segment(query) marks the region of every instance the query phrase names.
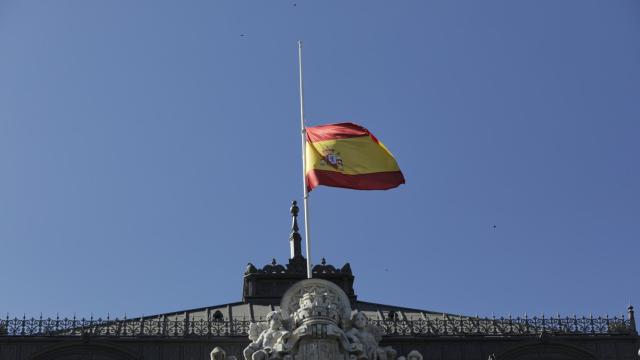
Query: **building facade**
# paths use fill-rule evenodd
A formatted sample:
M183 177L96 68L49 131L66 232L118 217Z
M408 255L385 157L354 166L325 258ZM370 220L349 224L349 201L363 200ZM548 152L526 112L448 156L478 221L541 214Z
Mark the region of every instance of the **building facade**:
M275 260L260 268L249 263L243 277L243 298L237 302L130 319L95 318L79 319L8 317L0 321L0 360L142 360L267 359L360 359L381 360L406 359L456 360L638 360L640 343L636 328L633 306L629 306L625 317L516 317L482 318L366 302L359 299L353 288L354 277L349 263L337 267L323 262L313 268L313 280L306 280L306 261L301 252L301 241L297 221L298 209L294 201L292 208L292 232L289 240L291 255L287 264L277 264ZM278 335L278 341L266 341L269 330Z

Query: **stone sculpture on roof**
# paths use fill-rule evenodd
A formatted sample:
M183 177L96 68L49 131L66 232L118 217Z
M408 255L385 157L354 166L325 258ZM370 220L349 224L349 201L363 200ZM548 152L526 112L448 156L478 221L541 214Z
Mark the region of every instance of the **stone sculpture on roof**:
M396 351L390 347L379 347L378 344L381 339L381 335L379 329L373 326L370 326L367 316L362 312L355 312L351 319L352 328L347 331L347 335L353 343L361 344L362 349L359 353L359 358L374 359L395 359Z
M273 311L267 317L267 323L255 323L251 325L250 336L252 342L244 351L245 360L269 360L274 359L295 360L396 360L396 351L390 347L380 347L378 343L381 337L377 328L370 326L366 315L361 312L352 313L349 298L341 288L331 282L320 279L307 279L296 284L289 289L282 298L279 311Z
M283 328L282 317L279 311L271 311L266 318L266 326L262 323L251 323L249 337L252 342L245 348L243 352L245 359L258 360L278 359L283 358L285 351L285 347L284 343L291 333Z

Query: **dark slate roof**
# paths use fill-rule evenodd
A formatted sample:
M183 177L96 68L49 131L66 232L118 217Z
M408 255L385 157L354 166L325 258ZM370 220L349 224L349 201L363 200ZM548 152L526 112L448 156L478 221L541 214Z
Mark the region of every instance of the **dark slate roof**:
M161 319L166 318L172 320L182 320L186 317L193 321L212 319L215 316L224 320L234 319L258 321L264 320L267 314L271 311L280 309L278 305L265 305L240 302L229 303L181 311L171 312L148 316L144 319ZM390 319L393 315L399 320L407 320L432 319L445 317L454 318L459 318L464 316L439 312L376 303L363 301L356 301L354 310L358 310L363 312L367 315L369 319L376 320Z

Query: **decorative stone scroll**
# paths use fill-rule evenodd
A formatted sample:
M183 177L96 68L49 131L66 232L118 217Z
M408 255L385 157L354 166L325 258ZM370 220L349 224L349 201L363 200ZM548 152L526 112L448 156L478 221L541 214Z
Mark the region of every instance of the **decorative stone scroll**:
M379 329L370 324L365 314L361 312L352 313L348 297L342 289L331 282L319 279L307 279L294 284L281 299L280 310L269 313L265 322L251 324L249 338L253 341L244 351L244 360L396 360L396 351L390 347L380 347L378 344L381 338ZM408 355L407 359L422 359L421 355L414 351Z
M414 350L410 352L409 353L406 357L402 356L398 357L397 360L423 360L423 357L421 353L415 350Z

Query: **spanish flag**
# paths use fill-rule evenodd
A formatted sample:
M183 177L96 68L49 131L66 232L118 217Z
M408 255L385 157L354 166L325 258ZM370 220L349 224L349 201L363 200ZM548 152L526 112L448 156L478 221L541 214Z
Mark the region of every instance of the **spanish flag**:
M322 185L362 190L384 190L394 188L406 182L395 159L386 147L372 134L365 128L359 125L351 123L337 123L310 127L306 127L306 184L309 191L318 186Z

